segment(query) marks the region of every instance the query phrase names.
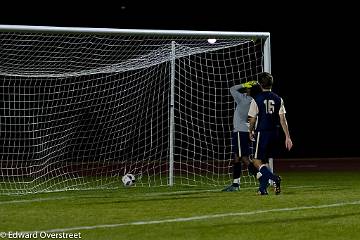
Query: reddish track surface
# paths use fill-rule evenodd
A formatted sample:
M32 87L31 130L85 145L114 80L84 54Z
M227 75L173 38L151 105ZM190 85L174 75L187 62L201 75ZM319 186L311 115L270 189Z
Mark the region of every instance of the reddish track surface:
M310 171L308 170L315 171L355 171L360 170L360 157L358 158L320 158L298 159L274 159L274 168L278 171Z

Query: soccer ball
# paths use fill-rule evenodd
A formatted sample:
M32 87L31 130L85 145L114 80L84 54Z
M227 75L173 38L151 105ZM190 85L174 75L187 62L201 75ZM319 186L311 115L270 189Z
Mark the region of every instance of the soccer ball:
M129 174L125 174L122 178L123 185L126 187L128 187L132 186L135 182L135 176L133 174L127 173Z

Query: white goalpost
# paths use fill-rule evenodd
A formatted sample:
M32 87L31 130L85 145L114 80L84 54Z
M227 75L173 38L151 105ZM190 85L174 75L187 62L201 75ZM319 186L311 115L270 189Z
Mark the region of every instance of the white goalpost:
M232 172L231 141L232 121L235 105L229 91L231 86L257 79L258 72L271 71L270 32L227 32L171 30L147 30L0 25L0 95L1 99L0 128L0 194L17 194L84 189L117 188L121 186L121 177L128 172L136 177L136 186L210 185L223 186L231 182ZM244 170L241 179L242 184L256 184L255 179Z

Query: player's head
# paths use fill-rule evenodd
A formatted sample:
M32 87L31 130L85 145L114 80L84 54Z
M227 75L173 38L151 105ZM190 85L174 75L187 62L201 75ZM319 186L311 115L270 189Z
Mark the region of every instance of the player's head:
M252 89L251 91L252 88L253 87L249 88L244 88L240 89L240 92L247 95L248 96L252 96Z
M248 88L240 88L238 91L241 93L246 94L249 92Z
M249 95L254 98L255 96L261 92L262 92L262 89L259 84L255 84L257 85L253 85L250 89L250 91Z
M262 88L263 89L271 89L273 84L273 78L271 74L266 72L263 72L258 75L258 81L260 85Z

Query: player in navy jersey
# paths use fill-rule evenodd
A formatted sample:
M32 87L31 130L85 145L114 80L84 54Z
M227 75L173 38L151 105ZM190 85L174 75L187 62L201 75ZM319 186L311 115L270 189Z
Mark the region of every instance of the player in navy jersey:
M257 95L251 102L248 115L250 124L249 128L250 138L254 139L256 135L256 147L254 157L254 164L259 170L257 177L260 183L258 194L264 195L268 194L267 190L269 179L274 181L275 194L280 194L281 190L280 186L281 178L270 171L270 169L264 164L268 163L268 159L276 156L279 149L279 128L281 126L285 134L285 146L287 150L291 149L293 145L290 135L287 122L285 115L286 111L284 105L283 99L275 93L271 91L273 83L273 78L271 74L264 72L259 75L259 79L258 81L263 91Z
M261 89L257 82L258 81L251 81L240 85L236 85L230 88L230 92L234 99L236 103L236 108L234 114L233 120L233 124L234 128L232 134L232 141L233 163L233 183L229 186L222 190L228 192L238 191L240 186L241 166L242 163L247 167L251 175L256 175L257 170L253 164L249 161L250 147L249 130L248 113L251 101L255 95L261 91Z

